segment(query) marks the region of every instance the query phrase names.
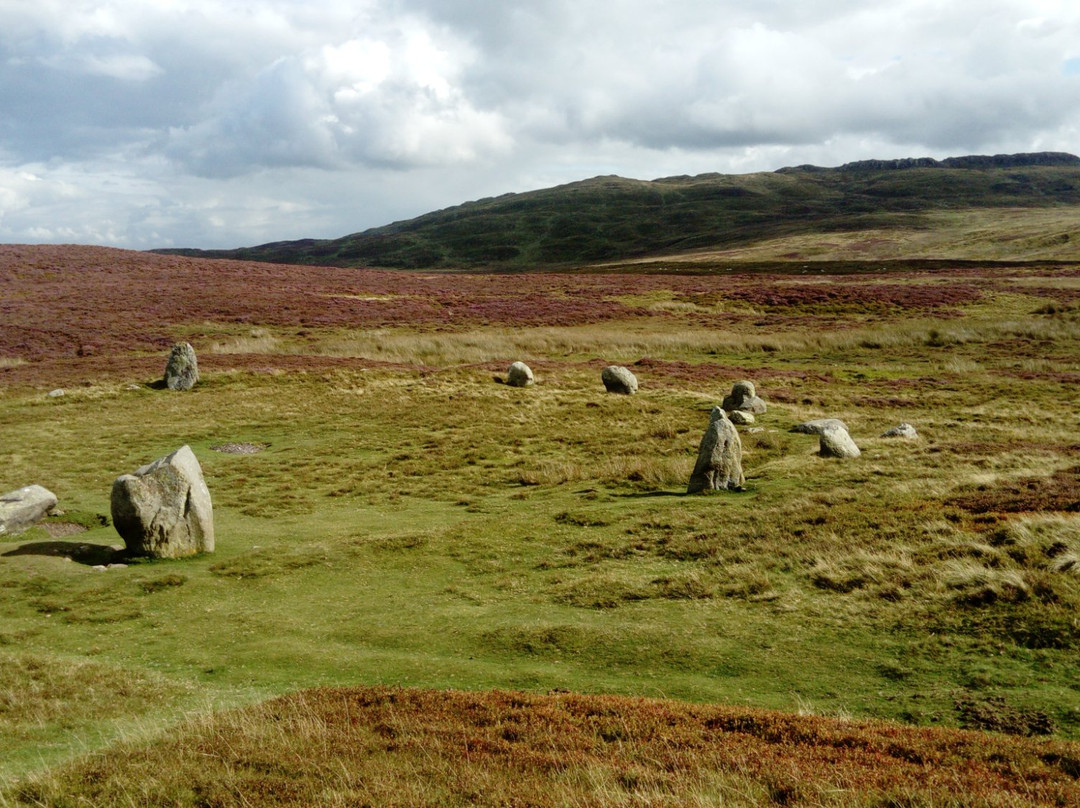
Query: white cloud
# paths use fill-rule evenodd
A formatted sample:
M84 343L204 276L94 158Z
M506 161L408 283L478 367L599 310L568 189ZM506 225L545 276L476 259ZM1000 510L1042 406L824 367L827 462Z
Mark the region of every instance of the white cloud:
M834 164L867 157L942 156L980 151L1080 150L1080 6L1060 0L825 0L821 2L708 0L536 0L525 5L491 0L216 0L0 0L0 239L78 238L144 247L151 241L198 246L234 246L279 238L339 235L466 199L608 173L647 177L702 171L763 170L796 163Z
M271 166L314 166L337 170L352 165L389 166L399 168L477 160L483 155L508 149L511 143L498 113L475 108L458 84L464 65L473 57L467 48L446 33L439 40L418 21L407 20L372 37L355 38L277 60L249 80L233 82L221 90L210 106L210 115L193 126L172 129L167 153L203 176L233 176Z

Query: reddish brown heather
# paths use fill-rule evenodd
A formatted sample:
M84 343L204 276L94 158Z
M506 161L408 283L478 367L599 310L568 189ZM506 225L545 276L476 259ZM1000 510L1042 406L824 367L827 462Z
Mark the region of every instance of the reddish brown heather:
M53 788L67 789L88 805L117 805L135 792L144 804L269 806L315 804L540 806L629 804L647 806L694 804L693 795L725 781L736 804L807 806L1060 806L1080 804L1080 744L931 728L922 729L663 700L563 694L545 696L505 692L449 692L368 687L305 691L236 713L219 715L196 727L145 746L122 745L69 768ZM25 804L60 805L52 796L32 786L21 792Z
M733 299L742 300L754 305L773 307L794 307L809 306L819 309L842 307L846 309L872 310L891 307L907 310L920 310L931 311L975 302L981 298L982 292L975 284L936 280L919 283L875 283L856 278L836 278L827 282L797 283L774 278L770 282L731 290L727 294Z
M0 356L34 360L53 357L159 349L169 344L176 326L210 322L296 327L375 327L399 325L434 328L584 324L634 316L643 311L611 299L635 285L653 288L648 278L641 281L599 276L426 274L195 259L92 247L0 245Z
M1057 471L1048 477L1033 477L1004 481L993 486L980 486L977 490L957 496L947 502L975 514L990 513L1018 513L1048 511L1075 512L1080 511L1080 466Z
M408 326L429 329L453 329L480 326L576 325L639 317L671 317L668 312L620 303L619 297L662 292L682 301L712 303L733 300L777 307L827 304L937 309L978 299L979 291L970 283L951 282L870 284L859 278L837 277L826 283L794 283L780 276L729 275L724 277L596 274L432 274L321 267L304 267L178 257L94 247L0 245L0 357L34 360L160 350L176 339L178 329L202 323L278 326L288 328Z

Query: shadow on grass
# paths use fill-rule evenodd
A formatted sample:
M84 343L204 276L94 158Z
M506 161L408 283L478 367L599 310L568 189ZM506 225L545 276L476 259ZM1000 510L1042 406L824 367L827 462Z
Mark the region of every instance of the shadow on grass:
M754 489L747 487L736 490L709 490L691 493L684 491L654 491L625 493L611 494L616 498L645 498L668 497L686 497L739 496L754 493Z
M110 546L77 542L53 541L42 541L24 544L2 554L5 557L32 555L68 558L78 563L91 566L105 565L127 561L126 550Z

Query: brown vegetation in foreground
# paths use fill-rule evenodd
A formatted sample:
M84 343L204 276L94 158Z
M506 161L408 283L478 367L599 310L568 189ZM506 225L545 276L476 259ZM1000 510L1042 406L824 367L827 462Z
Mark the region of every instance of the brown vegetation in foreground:
M659 700L563 694L535 695L497 691L481 693L366 687L304 691L239 711L208 717L153 744L123 744L21 789L17 805L59 806L65 793L80 793L79 804L102 806L138 804L189 806L361 805L638 806L666 805L915 806L1063 806L1080 804L1080 743L1044 742L954 730L924 729Z

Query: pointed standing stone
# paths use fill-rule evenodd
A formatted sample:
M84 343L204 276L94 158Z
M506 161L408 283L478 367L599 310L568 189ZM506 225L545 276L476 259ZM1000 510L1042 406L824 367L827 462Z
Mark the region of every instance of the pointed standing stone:
M738 491L743 490L745 479L741 464L741 441L735 426L720 407L714 407L710 416L710 423L703 436L699 448L698 458L687 489L688 494L696 493L706 490L727 490Z
M194 349L189 343L176 343L171 350L166 367L164 378L167 389L184 391L192 389L198 381L199 377L197 361Z

